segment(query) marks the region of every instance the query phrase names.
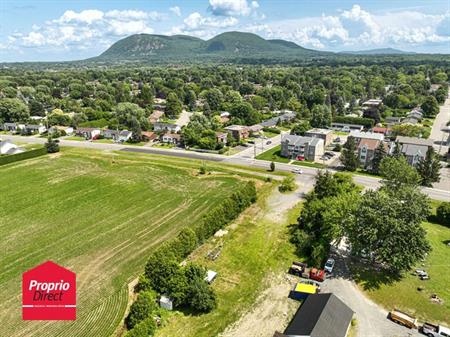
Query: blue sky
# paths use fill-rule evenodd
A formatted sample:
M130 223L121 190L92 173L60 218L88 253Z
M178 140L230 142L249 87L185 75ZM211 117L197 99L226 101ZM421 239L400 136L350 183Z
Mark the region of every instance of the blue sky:
M436 53L450 53L450 0L405 1L401 0L343 1L247 0L163 0L107 1L103 0L79 1L68 1L54 0L40 1L0 0L0 62L73 60L86 58L98 55L116 41L131 34L142 33L167 34L185 34L207 39L222 32L234 30L252 32L266 38L279 38L289 40L308 48L333 51L356 50L391 47L409 51Z

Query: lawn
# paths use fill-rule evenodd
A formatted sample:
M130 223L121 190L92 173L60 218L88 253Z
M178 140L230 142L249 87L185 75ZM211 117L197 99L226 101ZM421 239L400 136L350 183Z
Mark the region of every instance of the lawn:
M258 155L255 159L264 160L278 162L285 163L289 163L290 159L282 157L281 156L281 145L279 145L275 147Z
M418 277L408 273L399 281L393 280L383 284L386 279L383 274L366 273L362 272L356 275L356 279L359 284L361 289L365 290L368 296L389 310L395 307L406 311L417 316L421 320L426 320L432 322L441 322L448 326L450 322L450 248L447 244L450 240L450 228L427 222L423 224L427 232L427 237L431 244L433 249L423 264L419 264L417 268L426 270L430 276L430 280L426 281L421 281ZM438 304L432 303L429 299L431 294L436 294L443 300L443 304ZM418 291L418 287L422 287L423 291Z
M79 136L65 136L67 137L63 137L62 139L67 140L82 141L86 141L86 138Z
M323 164L309 161L293 161L292 164L294 165L310 167L319 168L319 169L326 168L327 166Z
M233 191L241 181L239 177L223 168L221 172L215 170L214 163L210 166L213 173L203 176L197 174L200 162L182 159L131 153L107 152L70 148L59 153L6 165L0 168L0 285L0 336L111 336L122 320L128 299L127 284L142 272L147 256L164 240L173 236L183 227L193 224L211 207L221 202L223 196ZM77 320L73 322L21 321L21 273L49 259L73 270L77 275Z
M176 311L170 313L167 322L164 327L158 330L156 337L171 337L175 336L192 337L207 337L216 336L222 332L231 324L239 319L243 313L250 310L263 289L270 287L266 278L270 273L280 274L287 270L290 263L297 258L294 253L294 247L288 242L287 225L295 222L300 210L301 204L288 211L288 216L283 223L271 220L264 216L268 208L265 198L270 192L272 186L267 186L261 191L258 203L246 211L238 223L228 228L230 232L222 238L212 238L204 245L195 251L190 258L208 268L218 272L218 276L213 285L218 297L218 307L210 313L201 315L193 315ZM207 252L223 244L220 256L214 262L206 258Z

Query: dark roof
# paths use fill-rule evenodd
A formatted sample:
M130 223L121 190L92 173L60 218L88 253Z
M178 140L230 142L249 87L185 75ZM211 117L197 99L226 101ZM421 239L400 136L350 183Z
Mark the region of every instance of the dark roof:
M353 311L337 297L334 294L328 293L318 294L309 295L305 301L297 311L294 317L284 332L287 336L336 337L345 337L350 323L353 316Z

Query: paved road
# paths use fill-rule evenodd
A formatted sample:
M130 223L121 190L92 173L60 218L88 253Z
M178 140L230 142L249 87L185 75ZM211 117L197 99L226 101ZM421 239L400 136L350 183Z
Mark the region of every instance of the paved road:
M265 139L257 138L255 141L254 145L239 152L231 156L233 158L254 158L260 154L273 148L281 144L281 136L288 132L283 131L281 134L276 136L269 139ZM270 145L266 143L270 141Z
M369 299L359 290L354 282L350 278L350 273L347 267L344 256L339 255L335 256L336 262L334 272L324 283L322 287L322 292L332 292L351 308L355 313L355 317L357 321L357 337L417 337L422 335L416 330L411 330L405 327L399 325L391 321L387 318L388 312Z
M441 129L446 126L446 125L450 120L450 96L445 102L443 106L440 107L440 112L436 117L434 121L430 136L430 139L433 139L435 142L435 147L439 152L439 148L442 155L448 152L448 146L444 146L448 139L449 135L448 133L444 133ZM443 142L445 144L440 144Z
M77 141L61 139L59 143L63 146L69 146L105 150L121 150L129 152L135 152L164 155L211 161L222 161L226 163L259 168L269 169L270 161L257 160L249 158L234 156L227 157L222 155L205 153L192 152L180 149L165 149L150 147L131 146L120 144L113 144L99 143L84 141ZM423 192L427 194L431 199L446 201L450 201L450 189L422 188ZM355 175L354 180L355 182L364 186L364 187L374 189L378 187L380 183L380 179L375 177ZM0 136L1 138L24 143L38 143L42 144L46 142L46 138L32 137L27 137L11 135ZM297 168L300 166L280 163L276 163L276 170L291 172L293 168ZM319 169L307 167L301 167L304 173L303 174L311 179L317 174Z

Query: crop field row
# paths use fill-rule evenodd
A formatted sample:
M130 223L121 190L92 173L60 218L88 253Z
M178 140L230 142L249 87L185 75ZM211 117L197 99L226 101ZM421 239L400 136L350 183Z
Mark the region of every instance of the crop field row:
M61 153L6 165L0 168L0 282L0 336L109 336L114 333L124 314L128 297L126 285L142 271L147 257L155 247L178 233L181 228L194 224L207 210L216 205L240 183L240 178L231 171L218 170L206 175L197 175L200 162L126 153L111 153L77 149L65 149ZM37 322L21 320L21 273L47 260L52 260L77 273L77 320L73 322Z

